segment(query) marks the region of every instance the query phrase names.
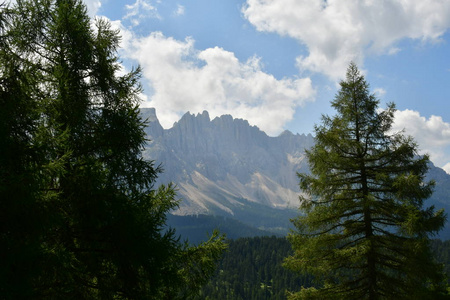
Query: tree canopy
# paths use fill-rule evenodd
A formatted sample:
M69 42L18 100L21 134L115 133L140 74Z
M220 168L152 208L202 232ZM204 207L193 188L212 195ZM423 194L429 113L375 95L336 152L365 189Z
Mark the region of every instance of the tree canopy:
M69 298L84 299L162 299L185 298L198 292L214 270L214 264L225 248L223 238L214 233L210 240L197 246L181 243L174 230L165 227L166 214L177 205L173 185L154 187L155 181L161 169L143 158L141 152L146 142L144 130L146 124L139 114L140 68L122 75L121 66L116 52L120 41L119 33L104 18L91 21L81 0L18 0L13 7L1 6L0 17L0 177L0 294L9 300L27 297L51 299Z
M395 105L390 103L385 110L379 110L379 100L369 92L369 86L355 64L351 63L347 70L346 79L340 83L341 87L332 104L337 113L333 116L323 116L321 125L315 127L316 145L306 153L310 166L311 174L299 174L301 188L304 193L300 198L302 215L292 221L297 229L288 236L295 253L286 259L285 266L295 271L312 274L317 282L316 288L302 288L299 292L291 294L290 299L436 299L440 292L442 278L440 266L434 261L429 249L429 238L443 227L446 218L443 210L435 211L434 207L424 207L424 201L432 194L433 182L424 182L424 176L428 168L428 155L418 156L417 145L412 138L391 130L394 119Z

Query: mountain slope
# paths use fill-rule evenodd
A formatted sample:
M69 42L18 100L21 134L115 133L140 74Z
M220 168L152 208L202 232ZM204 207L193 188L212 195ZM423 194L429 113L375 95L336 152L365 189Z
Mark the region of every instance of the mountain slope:
M150 140L145 151L145 156L163 164L164 171L159 180L164 183L172 181L178 184L179 194L186 200L180 206L178 214L194 214L207 213L232 214L235 208L243 205L241 199L275 208L296 208L298 204L298 184L295 172L308 170L304 158L304 150L314 143L311 135L295 135L286 131L278 137L270 137L256 127L249 125L247 121L235 119L228 115L210 120L207 111L195 116L188 113L170 129L163 131L152 109L143 109L143 115L151 121L147 133Z
M313 146L314 138L310 135L295 135L287 130L277 137L270 137L256 127L241 119L234 119L228 114L211 120L206 111L199 115L186 114L168 130L163 129L159 123L154 108L143 108L141 112L143 117L149 120L149 125L146 131L149 141L144 152L145 157L162 164L164 170L159 179L160 183L173 182L177 184L179 197L183 200L175 214L180 215L190 215L205 214L232 217L250 226L279 233L286 233L290 225L289 219L297 215L299 188L296 172L308 172L308 167L303 151ZM450 176L442 170L431 165L428 178L436 181L435 193L427 204L450 211ZM450 228L447 224L446 230L441 233L442 238L450 238Z

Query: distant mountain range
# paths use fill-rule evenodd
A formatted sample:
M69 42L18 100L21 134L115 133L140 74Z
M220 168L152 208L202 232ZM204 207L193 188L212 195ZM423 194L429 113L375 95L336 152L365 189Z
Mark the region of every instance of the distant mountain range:
M179 216L200 215L213 215L219 217L214 219L224 223L222 217L236 220L255 230L255 236L262 232L268 233L286 234L291 226L289 219L299 214L298 210L300 190L298 184L297 172L310 172L303 152L314 145L313 135L296 134L286 131L276 137L270 137L256 127L250 125L246 120L236 119L229 115L224 115L211 120L207 111L196 115L187 113L169 129L163 129L158 120L154 108L141 108L141 115L150 122L146 130L149 140L144 152L144 156L162 165L164 171L159 178L160 183L174 182L178 189L178 197L182 199L179 209L174 212L178 225L183 224ZM450 212L450 175L431 164L428 178L436 181L435 193L428 203ZM450 238L450 227L448 224L439 236L446 239ZM206 227L202 229L211 232L211 228ZM244 234L249 235L247 226Z

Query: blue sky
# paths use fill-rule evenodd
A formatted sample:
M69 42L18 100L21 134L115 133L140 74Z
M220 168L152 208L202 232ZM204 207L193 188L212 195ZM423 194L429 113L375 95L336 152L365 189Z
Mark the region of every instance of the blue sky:
M318 124L322 114L333 114L330 103L339 87L338 82L344 78L347 65L352 60L357 63L384 107L386 102L396 102L397 108L395 130L403 130L415 138L422 152L429 153L434 163L450 172L450 1L432 0L383 0L177 0L133 0L129 1L89 0L87 4L91 15L108 18L121 32L123 39L120 53L124 66L128 69L138 64L144 68L142 82L144 90L142 107L155 107L163 127L168 128L186 112L197 113L208 110L212 118L224 114L246 119L273 137L286 129L296 133L312 133L314 124Z

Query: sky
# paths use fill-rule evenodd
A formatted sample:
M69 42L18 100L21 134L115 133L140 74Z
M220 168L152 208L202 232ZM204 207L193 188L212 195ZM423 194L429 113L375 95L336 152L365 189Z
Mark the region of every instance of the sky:
M433 163L450 173L450 0L211 0L85 0L91 18L108 18L114 27L121 30L122 40L119 54L125 70L140 65L143 69L141 82L144 88L142 107L154 107L163 128L170 128L186 111L195 114L208 110L211 118L225 114L248 120L271 136L276 136L285 130L302 134L314 133L314 124L320 124L322 114L331 115L335 113L329 104L334 98L351 60L357 64L379 100L381 109L393 101L396 105L394 130L403 130L417 141L421 153L428 153Z

